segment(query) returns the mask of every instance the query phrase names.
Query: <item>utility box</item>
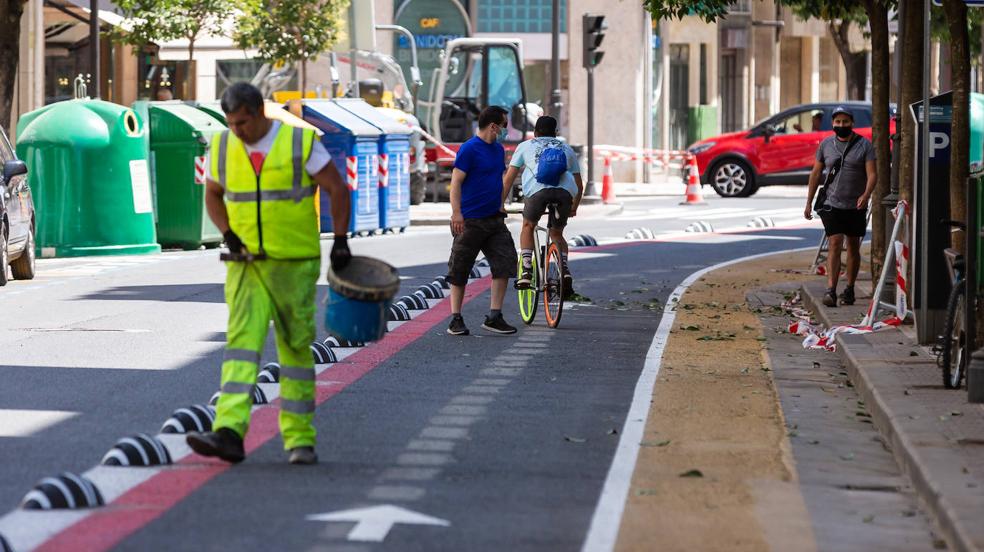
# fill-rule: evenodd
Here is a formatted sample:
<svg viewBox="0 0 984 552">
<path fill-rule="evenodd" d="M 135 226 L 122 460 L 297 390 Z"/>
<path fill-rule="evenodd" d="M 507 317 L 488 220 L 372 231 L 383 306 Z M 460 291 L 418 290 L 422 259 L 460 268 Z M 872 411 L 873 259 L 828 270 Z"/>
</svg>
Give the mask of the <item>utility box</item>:
<svg viewBox="0 0 984 552">
<path fill-rule="evenodd" d="M 56 103 L 21 116 L 17 128 L 17 154 L 29 167 L 29 183 L 33 191 L 37 218 L 37 246 L 41 257 L 58 257 L 157 253 L 161 250 L 156 240 L 150 174 L 145 148 L 145 131 L 132 109 L 99 100 L 79 99 Z"/>
<path fill-rule="evenodd" d="M 378 150 L 378 181 L 380 228 L 385 232 L 403 232 L 410 224 L 411 189 L 410 182 L 410 140 L 413 133 L 411 129 L 379 111 L 361 99 L 334 99 L 333 101 L 344 109 L 371 124 L 381 132 L 377 144 Z"/>
<path fill-rule="evenodd" d="M 205 207 L 206 157 L 208 145 L 213 136 L 227 128 L 214 118 L 200 110 L 180 102 L 136 102 L 134 108 L 149 130 L 148 149 L 154 194 L 158 241 L 162 246 L 196 249 L 202 246 L 217 247 L 224 237 L 208 216 Z"/>
<path fill-rule="evenodd" d="M 313 99 L 290 103 L 292 112 L 324 133 L 320 140 L 331 156 L 334 164 L 349 189 L 351 205 L 349 235 L 370 235 L 380 229 L 378 178 L 378 142 L 382 134 L 379 129 L 330 100 Z M 333 232 L 329 193 L 320 195 L 321 232 Z"/>
</svg>

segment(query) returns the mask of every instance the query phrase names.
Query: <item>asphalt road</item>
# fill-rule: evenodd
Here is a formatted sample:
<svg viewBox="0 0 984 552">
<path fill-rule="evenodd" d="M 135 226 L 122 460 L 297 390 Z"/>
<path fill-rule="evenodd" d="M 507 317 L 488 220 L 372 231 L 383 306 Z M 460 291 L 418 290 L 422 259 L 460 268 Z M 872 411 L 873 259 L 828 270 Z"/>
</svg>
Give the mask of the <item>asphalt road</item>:
<svg viewBox="0 0 984 552">
<path fill-rule="evenodd" d="M 571 257 L 577 290 L 593 303 L 568 306 L 559 330 L 547 330 L 542 318 L 515 336 L 491 336 L 478 328 L 488 307 L 488 291 L 477 294 L 463 309 L 473 336 L 455 339 L 445 334 L 447 301 L 394 332 L 400 344 L 356 353 L 365 369 L 354 376 L 342 361 L 319 375 L 319 389 L 328 398 L 317 410 L 319 466 L 288 467 L 279 437 L 258 445 L 244 464 L 230 469 L 199 461 L 210 477 L 122 533 L 113 516 L 127 514 L 111 504 L 102 516 L 121 540 L 103 543 L 98 549 L 143 550 L 579 550 L 598 499 L 642 365 L 669 293 L 686 276 L 703 267 L 742 256 L 814 245 L 820 232 L 814 227 L 739 231 L 755 215 L 792 223 L 802 208 L 802 188 L 776 188 L 742 201 L 707 197 L 709 205 L 680 207 L 678 197 L 626 198 L 623 213 L 603 219 L 576 219 L 569 232 L 591 234 L 607 246 Z M 168 253 L 154 257 L 100 258 L 42 261 L 37 281 L 13 282 L 0 292 L 0 348 L 4 357 L 0 380 L 0 512 L 12 511 L 36 480 L 65 471 L 80 473 L 93 467 L 118 438 L 138 432 L 155 433 L 173 409 L 207 401 L 218 386 L 226 313 L 222 292 L 223 269 L 214 251 Z M 352 240 L 353 252 L 383 258 L 400 268 L 406 292 L 444 272 L 451 238 L 443 227 L 412 229 L 408 234 Z M 434 517 L 425 524 L 396 524 L 381 543 L 351 541 L 355 521 L 307 520 L 307 516 L 389 504 Z M 14 543 L 39 544 L 57 525 L 40 513 L 35 517 L 0 516 L 0 531 Z M 672 236 L 662 241 L 627 243 L 621 238 L 632 228 L 647 227 L 658 233 L 679 232 L 690 221 L 710 218 L 715 227 L 737 230 L 727 234 Z M 506 319 L 520 325 L 514 292 L 507 294 Z M 263 360 L 276 360 L 271 338 Z"/>
</svg>

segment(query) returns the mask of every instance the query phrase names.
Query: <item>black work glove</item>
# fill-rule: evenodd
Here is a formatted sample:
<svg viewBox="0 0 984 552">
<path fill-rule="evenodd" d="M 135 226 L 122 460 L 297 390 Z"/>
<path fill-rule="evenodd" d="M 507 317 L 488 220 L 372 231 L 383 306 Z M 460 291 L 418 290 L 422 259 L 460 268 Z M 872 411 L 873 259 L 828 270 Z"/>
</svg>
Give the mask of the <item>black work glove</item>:
<svg viewBox="0 0 984 552">
<path fill-rule="evenodd" d="M 343 269 L 348 265 L 352 257 L 351 253 L 348 246 L 346 236 L 335 236 L 333 246 L 330 255 L 330 261 L 332 269 L 336 271 Z"/>
<path fill-rule="evenodd" d="M 229 229 L 223 235 L 226 245 L 231 253 L 241 253 L 245 250 L 245 246 L 240 238 L 233 230 Z"/>
</svg>

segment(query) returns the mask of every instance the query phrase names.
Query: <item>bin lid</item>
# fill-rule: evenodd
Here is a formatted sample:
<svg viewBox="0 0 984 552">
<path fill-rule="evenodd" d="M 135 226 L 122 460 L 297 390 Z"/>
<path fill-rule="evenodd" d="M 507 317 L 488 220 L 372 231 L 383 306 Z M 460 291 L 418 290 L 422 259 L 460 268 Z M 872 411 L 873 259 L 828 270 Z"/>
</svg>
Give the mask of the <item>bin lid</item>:
<svg viewBox="0 0 984 552">
<path fill-rule="evenodd" d="M 197 132 L 206 138 L 227 128 L 213 117 L 200 110 L 182 103 L 162 103 L 150 102 L 149 107 L 151 130 L 151 142 L 162 142 L 185 141 Z"/>
<path fill-rule="evenodd" d="M 330 100 L 336 103 L 344 109 L 375 126 L 385 134 L 390 135 L 404 135 L 409 136 L 413 132 L 408 126 L 404 125 L 378 110 L 360 98 L 337 98 Z"/>
<path fill-rule="evenodd" d="M 325 132 L 314 126 L 287 110 L 287 107 L 276 102 L 266 101 L 264 105 L 264 113 L 267 118 L 278 120 L 287 125 L 312 130 L 320 138 Z"/>
<path fill-rule="evenodd" d="M 376 139 L 383 133 L 376 127 L 338 105 L 330 100 L 304 100 L 301 104 L 301 111 L 303 119 L 328 134 L 350 134 L 360 137 Z"/>
</svg>

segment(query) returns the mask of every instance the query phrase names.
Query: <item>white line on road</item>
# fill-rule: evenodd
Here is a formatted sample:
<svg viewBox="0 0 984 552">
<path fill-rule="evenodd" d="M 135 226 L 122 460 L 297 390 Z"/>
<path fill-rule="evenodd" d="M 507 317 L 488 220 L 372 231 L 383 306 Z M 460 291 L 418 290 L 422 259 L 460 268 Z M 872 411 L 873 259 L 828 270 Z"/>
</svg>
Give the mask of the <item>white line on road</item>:
<svg viewBox="0 0 984 552">
<path fill-rule="evenodd" d="M 78 412 L 50 410 L 34 410 L 0 409 L 0 437 L 26 437 L 78 415 Z"/>
<path fill-rule="evenodd" d="M 645 359 L 645 363 L 637 383 L 611 466 L 609 470 L 585 540 L 582 546 L 582 552 L 604 552 L 613 550 L 616 543 L 628 494 L 653 396 L 654 388 L 660 368 L 663 351 L 674 323 L 676 311 L 668 308 L 664 313 Z M 735 259 L 704 268 L 690 275 L 676 287 L 666 302 L 667 306 L 676 304 L 691 285 L 705 274 L 731 265 L 766 257 L 813 249 L 808 247 L 754 255 Z"/>
</svg>

